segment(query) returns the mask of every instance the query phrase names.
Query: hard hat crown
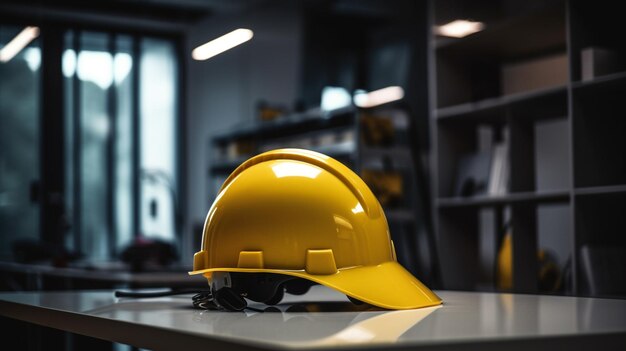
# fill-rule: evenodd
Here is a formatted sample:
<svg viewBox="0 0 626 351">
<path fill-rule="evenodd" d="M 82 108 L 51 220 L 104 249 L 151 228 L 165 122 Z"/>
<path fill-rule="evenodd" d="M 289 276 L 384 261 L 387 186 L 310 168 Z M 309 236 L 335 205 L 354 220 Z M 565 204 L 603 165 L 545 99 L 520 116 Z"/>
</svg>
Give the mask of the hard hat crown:
<svg viewBox="0 0 626 351">
<path fill-rule="evenodd" d="M 374 265 L 394 259 L 386 220 L 377 200 L 361 179 L 344 165 L 322 154 L 300 150 L 283 149 L 257 156 L 242 164 L 225 182 L 208 214 L 205 225 L 202 250 L 194 264 L 194 270 L 217 268 L 254 268 L 296 270 L 304 270 L 311 274 L 331 274 L 342 268 Z"/>
</svg>

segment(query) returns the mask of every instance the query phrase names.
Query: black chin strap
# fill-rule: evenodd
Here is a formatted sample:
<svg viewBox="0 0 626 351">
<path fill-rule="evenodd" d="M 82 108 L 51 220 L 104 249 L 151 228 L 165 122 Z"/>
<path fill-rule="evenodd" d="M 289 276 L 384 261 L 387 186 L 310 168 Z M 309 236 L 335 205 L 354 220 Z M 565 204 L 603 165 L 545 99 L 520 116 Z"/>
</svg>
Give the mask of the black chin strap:
<svg viewBox="0 0 626 351">
<path fill-rule="evenodd" d="M 198 309 L 213 310 L 217 310 L 220 308 L 216 303 L 210 290 L 206 290 L 198 293 L 192 297 L 192 303 L 193 307 Z"/>
<path fill-rule="evenodd" d="M 314 283 L 308 280 L 280 274 L 266 273 L 258 273 L 254 274 L 229 272 L 220 277 L 216 282 L 220 283 L 224 280 L 225 284 L 211 284 L 211 289 L 171 289 L 163 291 L 144 292 L 122 291 L 115 291 L 115 297 L 138 298 L 152 298 L 186 294 L 195 294 L 192 299 L 192 306 L 199 309 L 212 310 L 242 311 L 246 309 L 262 312 L 262 310 L 248 307 L 247 300 L 263 303 L 270 306 L 278 304 L 283 298 L 285 292 L 297 295 L 301 295 L 307 292 Z"/>
<path fill-rule="evenodd" d="M 219 302 L 216 301 L 216 298 L 210 289 L 172 289 L 163 291 L 147 292 L 126 291 L 118 290 L 114 292 L 114 296 L 118 298 L 153 298 L 189 294 L 195 294 L 192 298 L 192 304 L 194 308 L 206 310 L 217 310 L 240 311 L 247 309 L 258 312 L 264 312 L 261 310 L 249 307 L 244 299 L 228 288 L 222 288 L 216 292 Z"/>
</svg>

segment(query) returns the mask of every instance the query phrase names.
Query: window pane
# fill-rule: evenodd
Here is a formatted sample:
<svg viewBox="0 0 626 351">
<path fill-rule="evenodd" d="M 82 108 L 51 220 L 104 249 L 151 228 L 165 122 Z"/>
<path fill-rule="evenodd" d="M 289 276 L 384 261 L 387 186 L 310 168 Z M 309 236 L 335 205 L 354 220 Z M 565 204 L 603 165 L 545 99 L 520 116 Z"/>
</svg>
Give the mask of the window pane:
<svg viewBox="0 0 626 351">
<path fill-rule="evenodd" d="M 76 54 L 73 48 L 74 40 L 74 31 L 67 31 L 64 36 L 64 48 L 62 56 L 62 68 L 64 79 L 64 131 L 66 140 L 64 146 L 65 168 L 65 197 L 66 212 L 72 217 L 68 220 L 74 220 L 73 212 L 74 210 L 74 154 L 75 146 L 73 142 L 74 124 L 74 91 L 73 80 L 75 72 L 76 60 Z M 72 224 L 68 230 L 65 240 L 65 246 L 68 250 L 77 251 L 75 234 L 78 232 L 73 228 L 76 223 L 70 223 Z"/>
<path fill-rule="evenodd" d="M 112 57 L 108 50 L 108 36 L 101 33 L 83 32 L 80 37 L 81 51 L 77 54 L 76 67 L 76 72 L 80 81 L 80 125 L 81 141 L 80 187 L 81 199 L 81 232 L 82 252 L 93 260 L 107 259 L 109 255 L 109 231 L 107 218 L 108 214 L 107 198 L 108 192 L 107 144 L 110 131 L 110 118 L 108 108 L 108 91 L 113 81 L 113 62 Z"/>
<path fill-rule="evenodd" d="M 178 104 L 177 85 L 177 65 L 174 47 L 170 41 L 151 39 L 143 39 L 141 43 L 140 87 L 141 165 L 142 172 L 141 181 L 141 230 L 145 236 L 172 241 L 175 237 L 175 200 L 177 184 L 176 173 L 176 120 Z"/>
<path fill-rule="evenodd" d="M 30 201 L 30 183 L 39 179 L 39 109 L 40 97 L 39 93 L 41 54 L 39 41 L 36 39 L 8 61 L 0 61 L 0 236 L 0 259 L 10 259 L 13 242 L 19 239 L 39 239 L 39 207 Z M 25 27 L 0 26 L 0 49 L 10 42 Z"/>
<path fill-rule="evenodd" d="M 133 134 L 132 111 L 133 106 L 132 77 L 133 64 L 132 49 L 132 39 L 127 36 L 119 36 L 116 40 L 116 52 L 114 58 L 114 83 L 116 98 L 116 105 L 115 162 L 115 179 L 114 183 L 115 189 L 114 204 L 113 208 L 115 212 L 115 232 L 117 236 L 116 240 L 118 252 L 128 245 L 133 236 L 133 195 L 132 138 Z"/>
</svg>

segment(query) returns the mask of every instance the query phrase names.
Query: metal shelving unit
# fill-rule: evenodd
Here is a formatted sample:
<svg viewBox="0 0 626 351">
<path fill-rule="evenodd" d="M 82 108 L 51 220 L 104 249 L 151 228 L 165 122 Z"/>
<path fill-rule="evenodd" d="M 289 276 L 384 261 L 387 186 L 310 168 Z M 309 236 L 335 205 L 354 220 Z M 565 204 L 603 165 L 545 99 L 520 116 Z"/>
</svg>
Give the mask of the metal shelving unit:
<svg viewBox="0 0 626 351">
<path fill-rule="evenodd" d="M 404 114 L 404 118 L 410 118 L 401 103 L 391 103 L 371 109 L 362 109 L 351 107 L 324 114 L 314 113 L 289 115 L 270 122 L 257 122 L 215 135 L 210 142 L 215 152 L 210 162 L 208 173 L 213 183 L 212 197 L 216 196 L 220 184 L 236 167 L 248 158 L 270 148 L 291 147 L 302 147 L 323 153 L 339 160 L 360 175 L 365 171 L 384 172 L 389 171 L 402 173 L 403 198 L 389 204 L 383 204 L 388 222 L 395 228 L 391 231 L 402 238 L 397 239 L 414 243 L 415 227 L 418 218 L 415 173 L 412 150 L 407 142 L 409 130 L 398 127 L 394 128 L 394 141 L 388 145 L 370 145 L 364 139 L 361 118 L 366 114 L 391 119 L 390 114 Z M 242 143 L 247 149 L 245 153 L 227 156 L 227 150 L 236 148 L 236 143 Z M 304 140 L 308 141 L 306 146 L 299 146 Z"/>
<path fill-rule="evenodd" d="M 626 113 L 623 97 L 626 92 L 626 69 L 582 81 L 581 51 L 589 47 L 607 47 L 617 52 L 626 53 L 626 46 L 620 36 L 617 5 L 599 6 L 593 3 L 572 0 L 524 3 L 526 10 L 512 11 L 509 4 L 503 1 L 469 7 L 455 6 L 459 1 L 433 0 L 431 4 L 430 26 L 446 23 L 450 18 L 471 18 L 487 22 L 484 31 L 459 39 L 439 39 L 431 35 L 429 45 L 431 125 L 432 144 L 433 216 L 440 257 L 446 257 L 441 266 L 444 288 L 471 290 L 479 289 L 486 284 L 479 271 L 479 209 L 487 208 L 495 210 L 495 228 L 501 229 L 505 210 L 510 217 L 513 236 L 513 292 L 538 292 L 537 263 L 535 259 L 538 247 L 538 208 L 548 203 L 568 206 L 571 273 L 566 279 L 566 294 L 588 294 L 582 266 L 581 250 L 585 245 L 618 246 L 626 247 L 626 237 L 623 233 L 626 223 Z M 508 132 L 510 175 L 509 194 L 497 197 L 484 196 L 464 198 L 454 196 L 454 179 L 461 156 L 478 150 L 478 128 L 491 128 L 496 142 L 503 139 L 502 129 Z M 561 188 L 538 190 L 536 182 L 535 124 L 545 120 L 558 120 L 565 123 L 569 130 L 567 150 L 567 184 Z M 556 53 L 566 54 L 569 69 L 567 81 L 562 85 L 505 95 L 501 86 L 501 65 Z"/>
</svg>

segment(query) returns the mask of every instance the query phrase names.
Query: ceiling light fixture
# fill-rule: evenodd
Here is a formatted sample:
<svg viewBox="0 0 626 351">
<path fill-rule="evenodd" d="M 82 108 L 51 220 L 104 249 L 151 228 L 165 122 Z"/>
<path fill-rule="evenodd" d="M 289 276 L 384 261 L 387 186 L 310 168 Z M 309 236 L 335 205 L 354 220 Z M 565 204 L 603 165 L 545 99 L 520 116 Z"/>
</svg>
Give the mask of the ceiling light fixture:
<svg viewBox="0 0 626 351">
<path fill-rule="evenodd" d="M 368 108 L 380 105 L 402 99 L 404 96 L 404 91 L 402 87 L 396 86 L 392 86 L 377 90 L 367 93 L 364 92 L 355 94 L 354 98 L 354 102 L 356 106 L 363 108 Z"/>
<path fill-rule="evenodd" d="M 195 60 L 206 60 L 219 54 L 235 47 L 249 40 L 253 37 L 253 32 L 252 30 L 240 28 L 208 42 L 196 48 L 192 51 L 192 58 Z"/>
<path fill-rule="evenodd" d="M 484 23 L 467 20 L 456 20 L 449 23 L 435 27 L 435 33 L 438 35 L 457 38 L 462 38 L 469 35 L 483 30 L 485 26 Z"/>
<path fill-rule="evenodd" d="M 0 62 L 5 63 L 9 61 L 14 57 L 21 51 L 33 40 L 38 37 L 40 32 L 38 27 L 32 26 L 26 27 L 1 49 L 0 50 Z"/>
</svg>

